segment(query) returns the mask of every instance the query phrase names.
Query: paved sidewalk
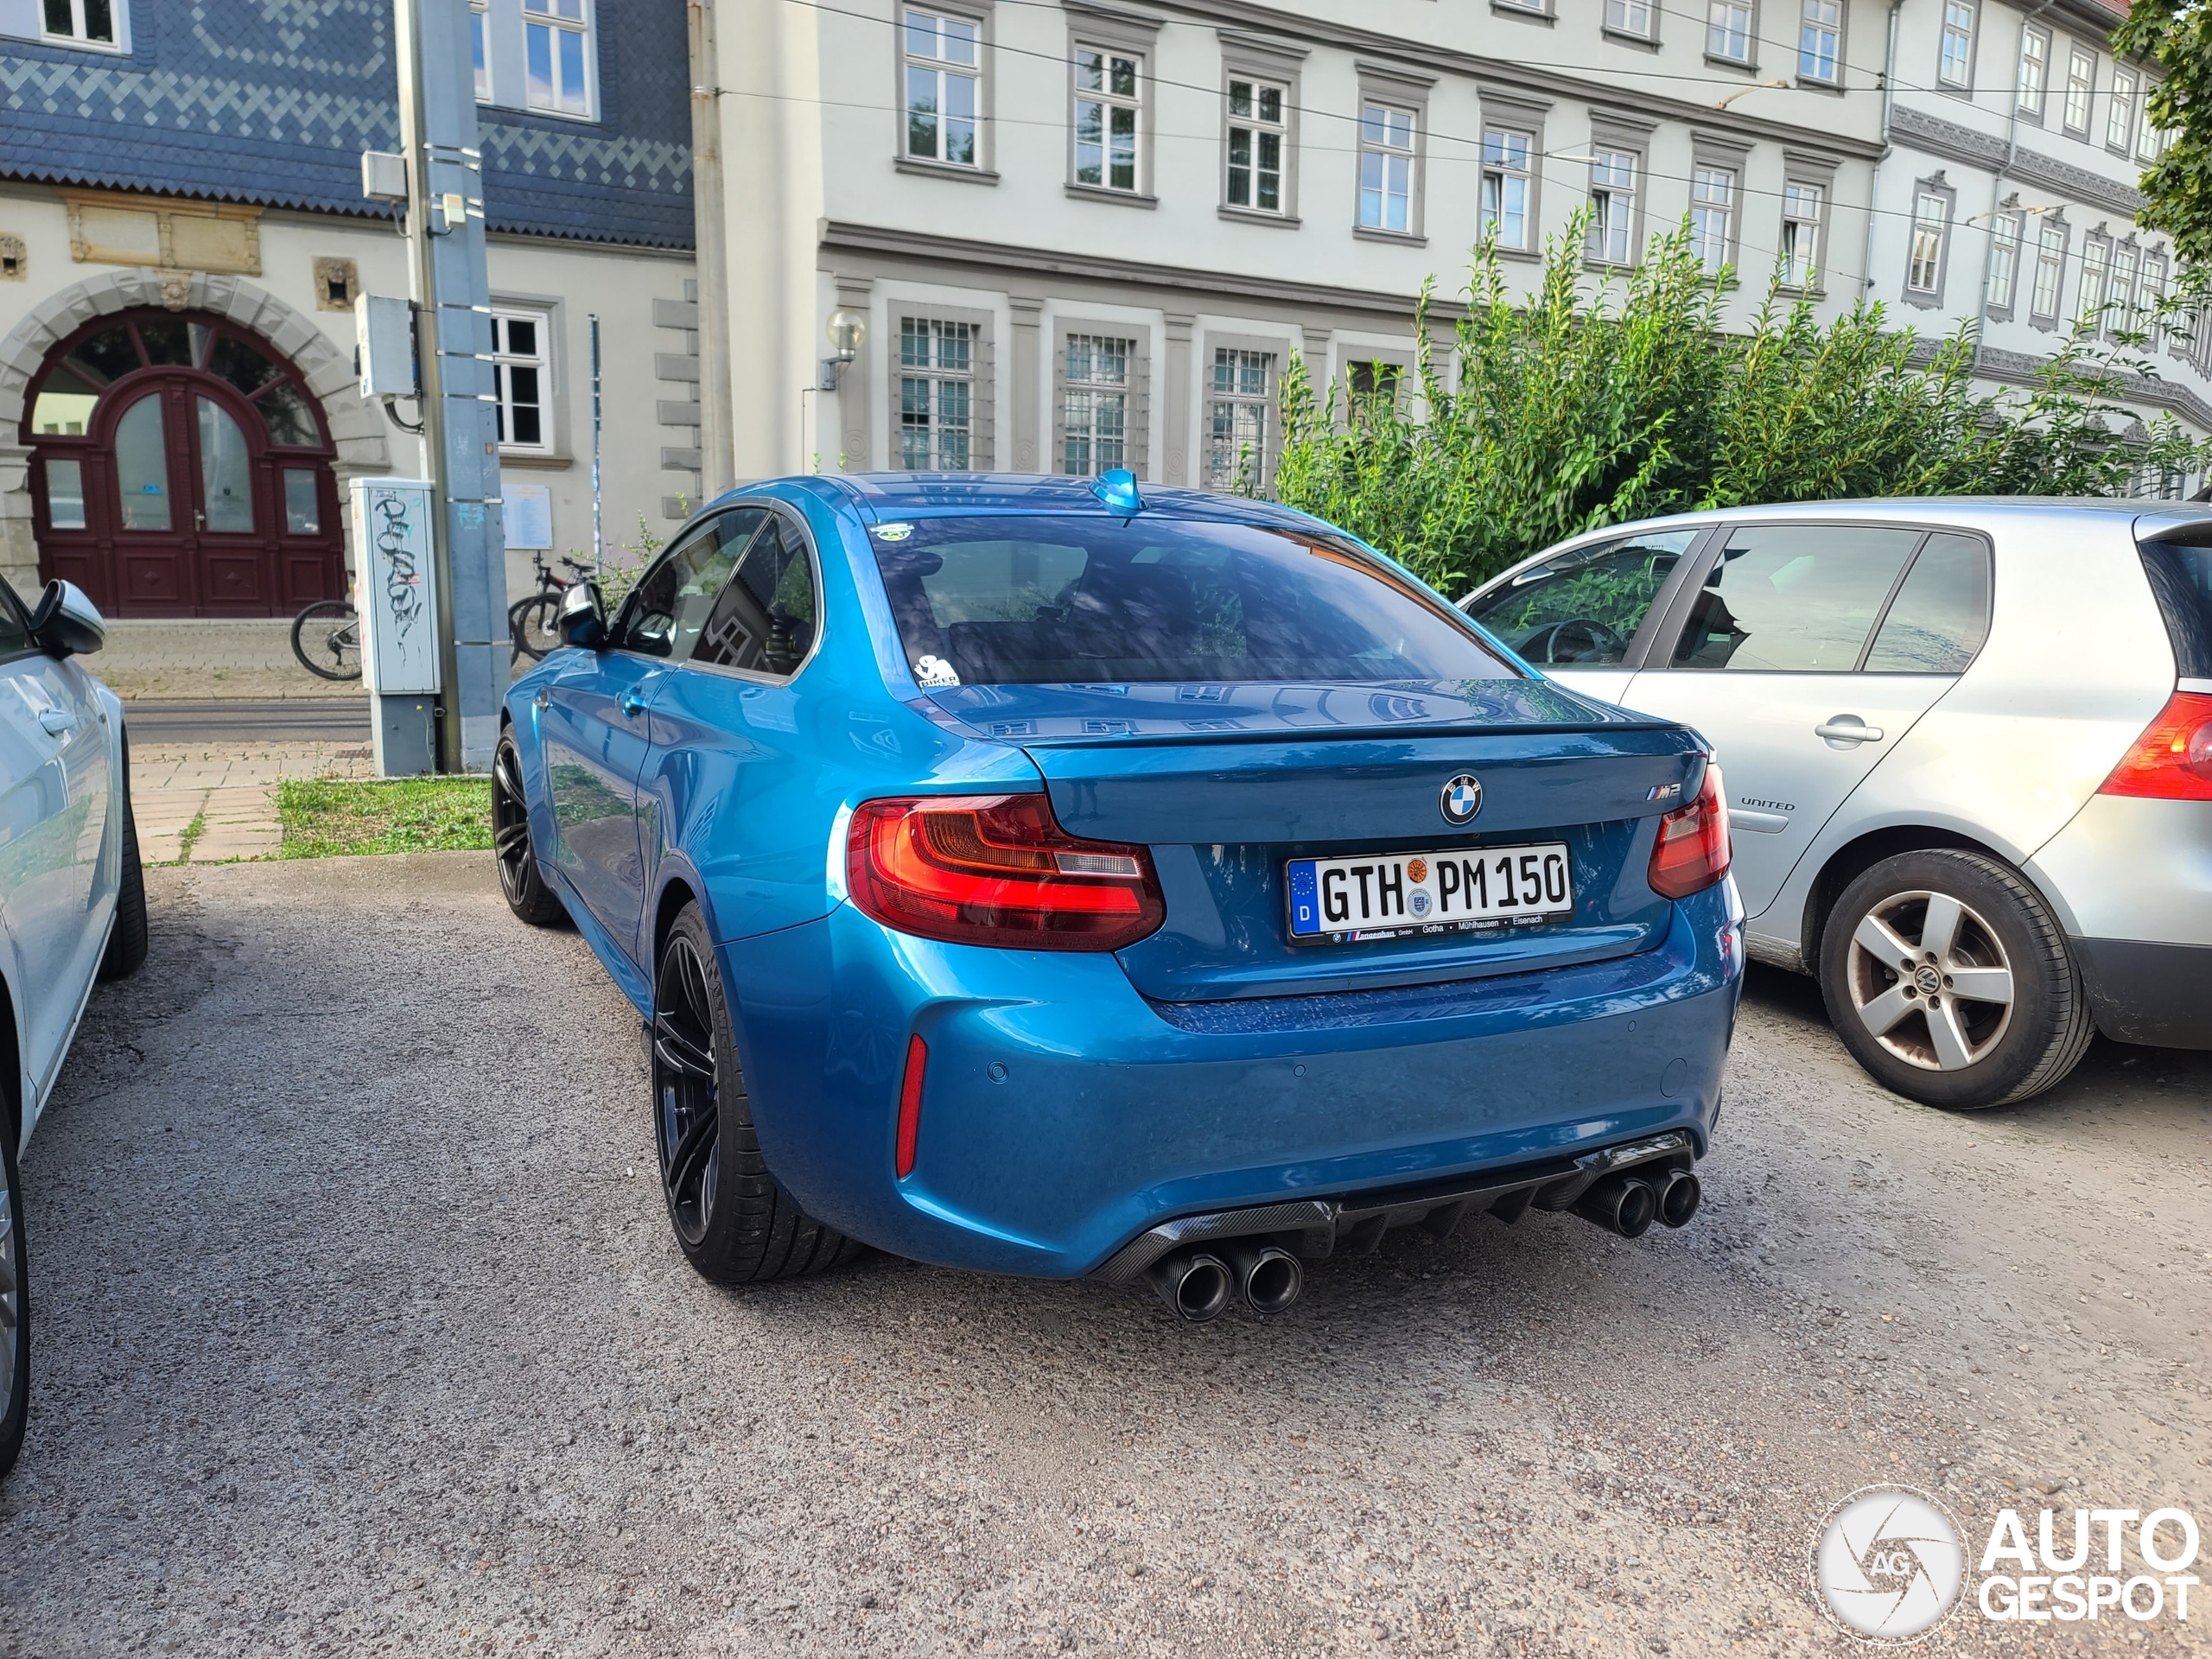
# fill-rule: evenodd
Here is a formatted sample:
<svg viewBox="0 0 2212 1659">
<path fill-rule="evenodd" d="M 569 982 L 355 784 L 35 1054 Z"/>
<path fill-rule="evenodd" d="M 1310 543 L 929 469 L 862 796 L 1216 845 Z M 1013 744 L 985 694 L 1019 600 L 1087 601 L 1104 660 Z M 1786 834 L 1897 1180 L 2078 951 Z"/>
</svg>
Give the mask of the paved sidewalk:
<svg viewBox="0 0 2212 1659">
<path fill-rule="evenodd" d="M 86 665 L 124 699 L 323 699 L 366 696 L 361 681 L 330 682 L 308 673 L 291 654 L 289 618 L 260 620 L 111 620 L 104 648 Z"/>
<path fill-rule="evenodd" d="M 133 744 L 130 788 L 142 857 L 145 864 L 210 863 L 274 856 L 281 845 L 282 833 L 276 804 L 276 785 L 283 778 L 372 777 L 372 753 L 367 745 L 312 741 Z"/>
</svg>

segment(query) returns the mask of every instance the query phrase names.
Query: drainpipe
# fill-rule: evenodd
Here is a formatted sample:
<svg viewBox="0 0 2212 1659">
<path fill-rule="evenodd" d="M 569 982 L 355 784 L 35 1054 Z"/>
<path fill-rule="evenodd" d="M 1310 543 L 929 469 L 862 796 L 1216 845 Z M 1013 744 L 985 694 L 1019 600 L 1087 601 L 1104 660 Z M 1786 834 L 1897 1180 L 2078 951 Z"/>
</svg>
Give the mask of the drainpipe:
<svg viewBox="0 0 2212 1659">
<path fill-rule="evenodd" d="M 688 0 L 689 35 L 701 417 L 701 475 L 703 499 L 710 501 L 734 485 L 733 413 L 729 339 L 730 321 L 719 99 L 721 93 L 714 0 Z"/>
<path fill-rule="evenodd" d="M 1870 175 L 1870 191 L 1867 226 L 1863 241 L 1861 296 L 1862 302 L 1872 285 L 1872 243 L 1878 198 L 1878 182 L 1882 164 L 1890 154 L 1890 138 L 1899 14 L 1904 0 L 1891 0 L 1887 23 L 1879 137 L 1881 148 Z"/>
</svg>

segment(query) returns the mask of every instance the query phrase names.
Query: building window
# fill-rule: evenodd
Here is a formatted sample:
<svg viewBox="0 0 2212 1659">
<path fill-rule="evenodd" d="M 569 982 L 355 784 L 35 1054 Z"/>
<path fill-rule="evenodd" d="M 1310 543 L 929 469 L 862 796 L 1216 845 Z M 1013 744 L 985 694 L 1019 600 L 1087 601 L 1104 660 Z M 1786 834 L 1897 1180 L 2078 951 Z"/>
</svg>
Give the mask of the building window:
<svg viewBox="0 0 2212 1659">
<path fill-rule="evenodd" d="M 1841 0 L 1802 0 L 1802 9 L 1798 72 L 1801 78 L 1830 83 L 1838 80 L 1842 14 Z"/>
<path fill-rule="evenodd" d="M 1999 213 L 1993 221 L 1986 302 L 1992 312 L 2009 312 L 2014 299 L 2024 217 L 2018 213 Z"/>
<path fill-rule="evenodd" d="M 2102 332 L 2109 335 L 2133 332 L 2141 326 L 2135 285 L 2139 250 L 2132 243 L 2121 243 L 2113 249 L 2111 264 L 2110 302 Z"/>
<path fill-rule="evenodd" d="M 118 45 L 116 11 L 119 9 L 113 0 L 42 0 L 43 29 L 46 38 L 74 43 L 112 48 Z"/>
<path fill-rule="evenodd" d="M 1694 170 L 1690 217 L 1693 248 L 1705 270 L 1715 274 L 1729 263 L 1736 176 L 1731 170 L 1699 167 Z"/>
<path fill-rule="evenodd" d="M 2125 156 L 2133 145 L 2138 78 L 2133 71 L 2116 66 L 2107 111 L 2106 140 L 2108 148 Z"/>
<path fill-rule="evenodd" d="M 979 111 L 980 27 L 969 19 L 908 8 L 903 19 L 906 132 L 906 154 L 910 157 L 966 167 L 980 166 L 977 143 Z"/>
<path fill-rule="evenodd" d="M 470 19 L 474 97 L 480 103 L 492 100 L 492 85 L 487 35 L 488 29 L 487 0 L 471 0 Z"/>
<path fill-rule="evenodd" d="M 1405 385 L 1408 372 L 1402 363 L 1379 359 L 1353 359 L 1346 365 L 1346 413 L 1356 419 L 1363 412 L 1377 411 L 1396 405 Z"/>
<path fill-rule="evenodd" d="M 2148 109 L 2149 96 L 2153 87 L 2146 86 L 2144 90 L 2145 111 L 2138 130 L 2136 158 L 2146 166 L 2155 164 L 2162 156 L 2164 148 L 2164 135 L 2151 118 Z"/>
<path fill-rule="evenodd" d="M 1655 12 L 1652 0 L 1605 0 L 1605 27 L 1609 29 L 1645 39 L 1650 38 L 1653 33 Z"/>
<path fill-rule="evenodd" d="M 2143 260 L 2141 297 L 2141 325 L 2147 329 L 2146 348 L 2155 351 L 2161 348 L 2167 274 L 2167 259 L 2162 252 L 2152 251 L 2145 254 Z"/>
<path fill-rule="evenodd" d="M 1230 79 L 1228 89 L 1228 130 L 1226 199 L 1229 205 L 1272 213 L 1284 212 L 1283 180 L 1286 89 L 1280 86 L 1243 79 Z"/>
<path fill-rule="evenodd" d="M 1632 152 L 1603 148 L 1596 149 L 1591 174 L 1591 221 L 1588 255 L 1594 262 L 1624 266 L 1631 262 L 1637 158 Z"/>
<path fill-rule="evenodd" d="M 1491 127 L 1484 131 L 1481 194 L 1481 234 L 1494 237 L 1502 248 L 1525 251 L 1530 249 L 1529 192 L 1532 139 L 1527 133 Z"/>
<path fill-rule="evenodd" d="M 1749 63 L 1751 56 L 1752 13 L 1751 5 L 1740 0 L 1709 0 L 1706 51 L 1708 55 L 1738 63 Z"/>
<path fill-rule="evenodd" d="M 2086 238 L 2078 297 L 2077 320 L 2080 326 L 2093 334 L 2101 327 L 2107 300 L 2111 245 L 2107 238 L 2093 234 Z"/>
<path fill-rule="evenodd" d="M 2038 122 L 2042 121 L 2044 99 L 2048 75 L 2050 44 L 2049 35 L 2031 27 L 2023 31 L 2018 67 L 2016 103 L 2020 111 Z"/>
<path fill-rule="evenodd" d="M 1816 282 L 1824 191 L 1822 186 L 1794 181 L 1787 183 L 1784 189 L 1781 245 L 1781 282 L 1783 286 L 1802 290 L 1811 289 Z"/>
<path fill-rule="evenodd" d="M 902 320 L 900 338 L 899 430 L 900 467 L 918 470 L 968 470 L 972 463 L 977 331 L 974 323 L 908 317 Z"/>
<path fill-rule="evenodd" d="M 1138 191 L 1141 59 L 1134 54 L 1078 47 L 1075 53 L 1075 180 L 1077 184 L 1128 193 Z"/>
<path fill-rule="evenodd" d="M 1095 476 L 1109 469 L 1128 466 L 1131 368 L 1137 343 L 1130 339 L 1072 334 L 1067 338 L 1063 363 L 1064 373 L 1062 471 L 1079 476 Z"/>
<path fill-rule="evenodd" d="M 547 454 L 552 448 L 550 417 L 549 319 L 546 313 L 499 310 L 491 317 L 497 435 L 503 450 Z"/>
<path fill-rule="evenodd" d="M 1205 481 L 1209 487 L 1221 490 L 1256 486 L 1264 476 L 1272 403 L 1274 355 L 1263 351 L 1220 346 L 1215 353 L 1209 395 Z"/>
<path fill-rule="evenodd" d="M 2075 42 L 2070 46 L 2063 118 L 2065 130 L 2085 138 L 2089 131 L 2090 111 L 2094 91 L 2097 56 L 2094 49 Z"/>
<path fill-rule="evenodd" d="M 526 77 L 526 105 L 531 109 L 582 118 L 591 112 L 587 69 L 590 44 L 586 0 L 523 0 Z"/>
<path fill-rule="evenodd" d="M 1360 181 L 1357 224 L 1363 228 L 1411 234 L 1416 118 L 1414 111 L 1370 102 L 1363 105 L 1360 131 Z"/>
<path fill-rule="evenodd" d="M 1940 292 L 1944 240 L 1948 208 L 1943 196 L 1925 190 L 1916 193 L 1906 285 L 1909 289 L 1932 296 Z"/>
<path fill-rule="evenodd" d="M 2045 219 L 2039 227 L 2031 315 L 2049 321 L 2055 321 L 2058 314 L 2069 230 L 2062 220 Z"/>
<path fill-rule="evenodd" d="M 1969 0 L 1944 0 L 1939 56 L 1939 78 L 1944 85 L 1961 89 L 1970 89 L 1973 36 L 1976 12 Z"/>
</svg>

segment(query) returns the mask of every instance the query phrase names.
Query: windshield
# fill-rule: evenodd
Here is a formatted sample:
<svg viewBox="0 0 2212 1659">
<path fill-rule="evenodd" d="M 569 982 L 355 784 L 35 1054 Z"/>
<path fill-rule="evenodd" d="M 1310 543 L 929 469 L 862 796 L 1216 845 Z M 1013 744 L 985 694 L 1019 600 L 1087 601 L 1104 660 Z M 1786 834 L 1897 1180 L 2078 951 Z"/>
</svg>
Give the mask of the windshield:
<svg viewBox="0 0 2212 1659">
<path fill-rule="evenodd" d="M 1695 528 L 1629 535 L 1574 550 L 1531 567 L 1495 589 L 1465 601 L 1465 609 L 1528 661 L 1547 665 L 1618 665 L 1679 558 L 1700 532 Z"/>
<path fill-rule="evenodd" d="M 1348 543 L 1290 531 L 1142 516 L 1127 522 L 1088 515 L 934 518 L 874 526 L 869 537 L 908 660 L 920 685 L 1211 681 L 1314 681 L 1367 683 L 1506 678 L 1515 674 L 1449 607 L 1390 567 Z"/>
</svg>

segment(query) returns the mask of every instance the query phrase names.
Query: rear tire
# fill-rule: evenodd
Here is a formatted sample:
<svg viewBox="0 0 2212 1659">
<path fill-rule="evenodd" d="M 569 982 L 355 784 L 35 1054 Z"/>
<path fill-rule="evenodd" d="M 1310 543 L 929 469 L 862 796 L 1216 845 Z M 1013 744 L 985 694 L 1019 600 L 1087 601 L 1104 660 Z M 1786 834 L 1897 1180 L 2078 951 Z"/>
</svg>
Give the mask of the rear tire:
<svg viewBox="0 0 2212 1659">
<path fill-rule="evenodd" d="M 2095 1030 L 2092 1009 L 2062 929 L 2039 896 L 2010 868 L 1983 854 L 1946 849 L 1912 852 L 1884 860 L 1849 885 L 1831 913 L 1820 950 L 1819 976 L 1831 1020 L 1856 1059 L 1885 1087 L 1924 1104 L 1955 1109 L 1978 1109 L 2023 1101 L 2057 1084 L 2077 1065 Z"/>
<path fill-rule="evenodd" d="M 546 593 L 526 597 L 510 607 L 509 614 L 512 643 L 516 652 L 534 661 L 540 660 L 560 644 L 558 620 L 562 594 L 556 593 Z"/>
<path fill-rule="evenodd" d="M 296 659 L 311 673 L 325 680 L 345 683 L 363 677 L 359 619 L 350 601 L 335 600 L 315 602 L 304 607 L 295 618 L 291 630 L 291 645 Z"/>
<path fill-rule="evenodd" d="M 148 952 L 149 933 L 143 873 L 130 790 L 128 737 L 122 746 L 122 775 L 112 798 L 120 813 L 122 830 L 116 916 L 99 972 L 99 979 L 107 982 L 129 976 L 143 964 Z"/>
<path fill-rule="evenodd" d="M 667 931 L 656 966 L 651 1058 L 657 1150 L 671 1225 L 680 1249 L 696 1272 L 716 1283 L 741 1283 L 793 1277 L 840 1265 L 861 1254 L 860 1243 L 809 1217 L 774 1178 L 760 1152 L 734 1039 L 734 1028 L 708 930 L 696 904 L 686 904 Z"/>
<path fill-rule="evenodd" d="M 533 926 L 550 926 L 568 919 L 563 902 L 545 880 L 534 850 L 517 745 L 511 731 L 503 733 L 495 753 L 493 783 L 492 817 L 495 855 L 504 895 L 515 916 Z"/>
<path fill-rule="evenodd" d="M 29 1301 L 25 1256 L 25 1233 L 13 1124 L 0 1115 L 0 1479 L 3 1479 L 15 1465 L 22 1441 L 27 1415 L 29 1378 Z"/>
</svg>

